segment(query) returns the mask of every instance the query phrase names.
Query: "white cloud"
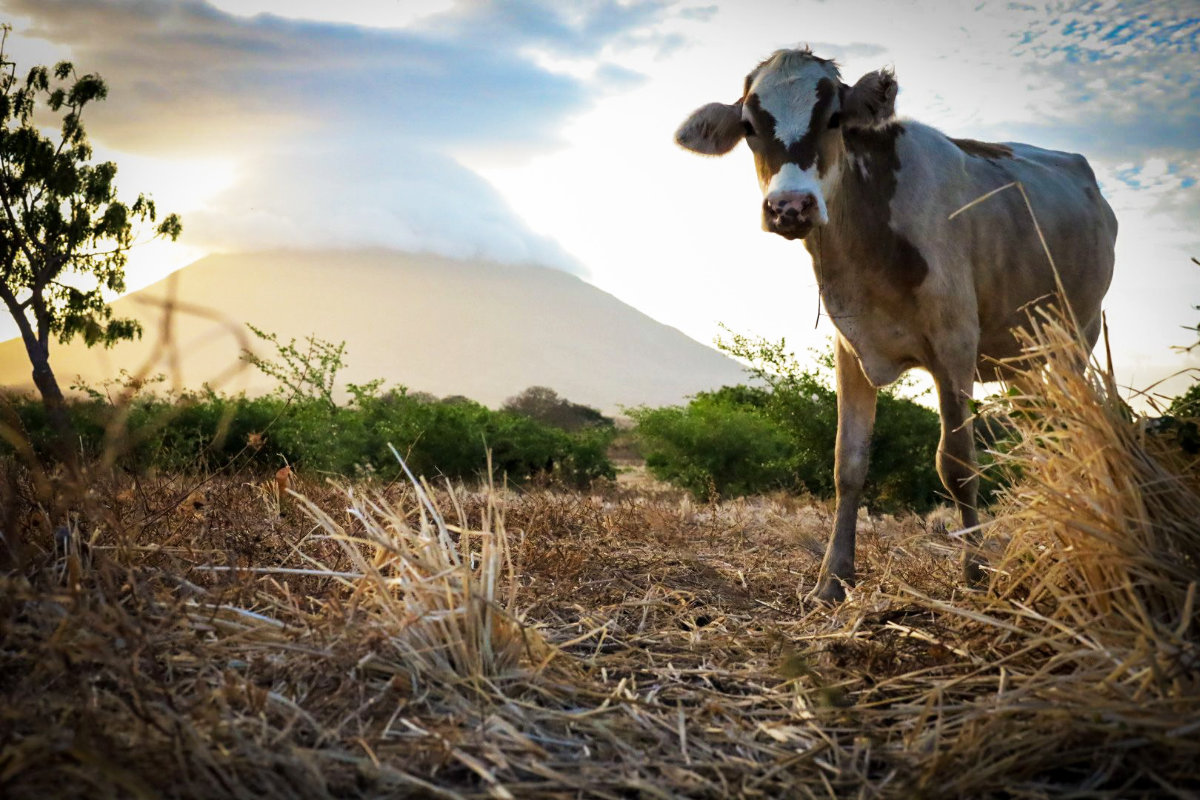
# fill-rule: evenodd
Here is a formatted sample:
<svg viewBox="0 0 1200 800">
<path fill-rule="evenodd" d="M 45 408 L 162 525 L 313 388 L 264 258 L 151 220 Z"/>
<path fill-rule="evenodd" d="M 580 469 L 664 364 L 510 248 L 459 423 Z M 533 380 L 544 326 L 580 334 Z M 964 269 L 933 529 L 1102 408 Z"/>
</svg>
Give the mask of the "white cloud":
<svg viewBox="0 0 1200 800">
<path fill-rule="evenodd" d="M 208 208 L 188 215 L 188 243 L 216 250 L 382 246 L 411 251 L 428 251 L 459 258 L 484 258 L 507 263 L 532 262 L 580 273 L 585 270 L 551 239 L 531 233 L 490 185 L 443 154 L 409 147 L 404 158 L 392 161 L 383 172 L 371 140 L 348 140 L 297 142 L 257 160 L 242 180 L 214 198 Z"/>
<path fill-rule="evenodd" d="M 88 109 L 89 131 L 97 142 L 114 150 L 169 159 L 220 159 L 237 162 L 239 179 L 204 209 L 191 209 L 184 220 L 186 241 L 193 245 L 222 249 L 280 246 L 385 245 L 507 261 L 537 260 L 579 272 L 582 268 L 558 246 L 530 231 L 491 187 L 454 161 L 458 150 L 504 151 L 512 158 L 562 145 L 558 132 L 565 121 L 615 89 L 632 85 L 641 77 L 606 58 L 606 49 L 630 36 L 646 38 L 645 27 L 663 13 L 664 4 L 655 0 L 563 6 L 550 2 L 472 2 L 432 8 L 400 30 L 267 16 L 239 17 L 205 2 L 185 0 L 4 0 L 5 9 L 30 21 L 21 32 L 68 48 L 80 69 L 102 73 L 110 87 L 110 100 Z M 530 50 L 589 61 L 587 75 L 548 68 L 529 55 Z M 649 37 L 660 48 L 670 42 Z"/>
</svg>

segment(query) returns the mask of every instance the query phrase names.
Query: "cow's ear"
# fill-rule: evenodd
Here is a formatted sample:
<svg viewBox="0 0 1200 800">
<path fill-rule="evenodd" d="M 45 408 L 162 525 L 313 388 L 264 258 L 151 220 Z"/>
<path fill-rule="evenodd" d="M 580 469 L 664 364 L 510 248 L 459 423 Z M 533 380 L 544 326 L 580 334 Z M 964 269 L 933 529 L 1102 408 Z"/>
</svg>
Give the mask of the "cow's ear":
<svg viewBox="0 0 1200 800">
<path fill-rule="evenodd" d="M 733 104 L 711 103 L 698 109 L 689 116 L 677 130 L 675 134 L 676 143 L 684 148 L 697 153 L 708 155 L 725 155 L 745 136 L 741 120 L 742 104 L 740 100 Z"/>
<path fill-rule="evenodd" d="M 868 128 L 884 125 L 894 117 L 898 85 L 893 71 L 884 69 L 875 72 L 867 73 L 852 87 L 842 87 L 842 99 L 841 124 L 847 127 L 861 127 Z"/>
</svg>

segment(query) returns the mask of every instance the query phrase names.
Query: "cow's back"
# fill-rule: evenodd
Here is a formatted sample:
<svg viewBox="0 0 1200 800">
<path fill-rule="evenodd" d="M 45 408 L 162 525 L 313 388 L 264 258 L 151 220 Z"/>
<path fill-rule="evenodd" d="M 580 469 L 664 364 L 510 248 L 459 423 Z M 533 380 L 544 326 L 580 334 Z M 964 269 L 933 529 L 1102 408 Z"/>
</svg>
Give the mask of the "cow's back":
<svg viewBox="0 0 1200 800">
<path fill-rule="evenodd" d="M 960 143 L 942 137 L 950 144 L 930 147 L 939 157 L 952 163 L 937 170 L 946 178 L 936 203 L 947 216 L 994 190 L 1009 186 L 947 221 L 943 233 L 952 244 L 943 250 L 970 262 L 978 310 L 981 356 L 1003 359 L 1017 354 L 1010 328 L 1026 323 L 1029 304 L 1048 298 L 1056 292 L 1055 268 L 1082 329 L 1093 344 L 1099 328 L 1101 302 L 1112 279 L 1117 222 L 1101 193 L 1092 170 L 1083 156 L 1019 143 L 992 145 Z M 1037 228 L 1045 238 L 1044 247 Z"/>
</svg>

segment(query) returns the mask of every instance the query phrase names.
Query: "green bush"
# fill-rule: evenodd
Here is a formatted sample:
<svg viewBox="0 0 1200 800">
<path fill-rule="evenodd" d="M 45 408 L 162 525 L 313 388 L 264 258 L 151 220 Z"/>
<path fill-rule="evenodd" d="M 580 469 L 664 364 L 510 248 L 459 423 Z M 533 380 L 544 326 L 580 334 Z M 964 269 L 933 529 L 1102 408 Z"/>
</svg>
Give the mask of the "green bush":
<svg viewBox="0 0 1200 800">
<path fill-rule="evenodd" d="M 517 413 L 493 410 L 462 397 L 446 402 L 402 388 L 381 392 L 379 382 L 349 387 L 351 402 L 338 405 L 333 393 L 337 373 L 343 365 L 344 348 L 309 336 L 306 347 L 280 343 L 275 335 L 253 332 L 276 347 L 280 360 L 246 359 L 279 382 L 280 391 L 264 397 L 228 396 L 210 390 L 165 396 L 153 393 L 145 383 L 124 377 L 106 385 L 103 391 L 81 386 L 87 397 L 68 404 L 85 458 L 104 458 L 130 471 L 210 472 L 225 469 L 274 470 L 286 463 L 307 471 L 345 476 L 374 474 L 389 480 L 401 473 L 390 447 L 395 447 L 415 474 L 470 480 L 486 476 L 489 449 L 496 478 L 520 482 L 542 476 L 578 486 L 616 475 L 606 451 L 616 431 L 609 425 L 568 431 Z M 44 458 L 51 454 L 54 436 L 41 403 L 24 395 L 5 396 L 3 419 Z"/>
<path fill-rule="evenodd" d="M 754 405 L 739 405 L 738 401 L 721 393 L 706 393 L 697 396 L 688 406 L 631 410 L 649 469 L 657 477 L 681 487 L 706 500 L 714 495 L 725 496 L 750 494 L 783 488 L 794 488 L 794 474 L 791 468 L 793 443 L 785 430 Z"/>
<path fill-rule="evenodd" d="M 873 508 L 888 510 L 903 508 L 925 511 L 948 500 L 944 487 L 936 471 L 936 455 L 941 433 L 940 420 L 936 413 L 911 400 L 882 391 L 878 398 L 876 423 L 871 445 L 870 462 L 866 487 L 866 502 Z"/>
<path fill-rule="evenodd" d="M 1200 419 L 1200 381 L 1193 384 L 1181 394 L 1173 399 L 1166 412 L 1169 416 L 1188 419 Z"/>
<path fill-rule="evenodd" d="M 711 495 L 734 496 L 782 489 L 826 498 L 835 496 L 833 469 L 837 422 L 836 393 L 828 386 L 828 373 L 832 368 L 832 353 L 818 355 L 814 368 L 802 368 L 781 342 L 777 344 L 734 335 L 731 342 L 717 342 L 725 351 L 751 362 L 750 371 L 763 385 L 725 387 L 717 391 L 697 394 L 687 406 L 633 411 L 638 437 L 651 473 L 705 498 Z M 863 500 L 874 510 L 927 509 L 942 501 L 943 490 L 934 461 L 941 428 L 936 413 L 886 389 L 879 394 L 869 470 Z"/>
<path fill-rule="evenodd" d="M 118 406 L 100 399 L 77 400 L 68 404 L 86 458 L 110 457 L 117 466 L 133 471 L 210 472 L 228 468 L 267 471 L 289 463 L 307 471 L 347 476 L 373 474 L 389 479 L 399 475 L 399 467 L 388 446 L 393 445 L 417 474 L 465 479 L 485 477 L 490 448 L 496 477 L 521 482 L 536 477 L 551 477 L 576 486 L 616 474 L 605 453 L 614 433 L 606 428 L 570 433 L 512 413 L 494 411 L 475 403 L 446 404 L 407 397 L 402 390 L 358 404 L 332 408 L 320 401 L 194 393 L 173 397 L 148 396 L 135 398 L 123 412 Z M 53 435 L 41 402 L 26 396 L 8 396 L 3 400 L 19 431 L 41 457 L 52 454 Z"/>
</svg>

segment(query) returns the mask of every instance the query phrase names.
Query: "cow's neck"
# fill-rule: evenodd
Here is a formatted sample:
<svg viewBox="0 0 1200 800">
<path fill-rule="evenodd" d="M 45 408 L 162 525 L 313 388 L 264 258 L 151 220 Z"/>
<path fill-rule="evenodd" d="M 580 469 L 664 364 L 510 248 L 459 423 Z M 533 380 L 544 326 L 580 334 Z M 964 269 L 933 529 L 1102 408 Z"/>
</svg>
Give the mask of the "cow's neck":
<svg viewBox="0 0 1200 800">
<path fill-rule="evenodd" d="M 927 260 L 911 241 L 891 226 L 891 205 L 897 191 L 900 162 L 897 144 L 905 132 L 900 122 L 880 129 L 844 131 L 844 145 L 826 195 L 829 222 L 806 237 L 805 245 L 810 253 L 826 312 L 863 358 L 871 350 L 880 354 L 874 377 L 885 379 L 902 363 L 912 363 L 909 344 L 874 340 L 897 328 L 896 321 L 910 319 L 915 309 L 914 293 L 929 271 Z M 883 355 L 883 351 L 894 351 L 895 358 Z"/>
<path fill-rule="evenodd" d="M 844 145 L 826 198 L 829 222 L 805 238 L 805 245 L 812 256 L 818 280 L 827 303 L 845 299 L 837 296 L 846 290 L 861 298 L 865 287 L 887 294 L 910 295 L 925 279 L 929 267 L 923 255 L 906 237 L 891 227 L 891 204 L 897 189 L 900 164 L 897 145 L 904 132 L 903 124 L 894 123 L 884 128 L 846 130 L 843 135 Z"/>
</svg>

